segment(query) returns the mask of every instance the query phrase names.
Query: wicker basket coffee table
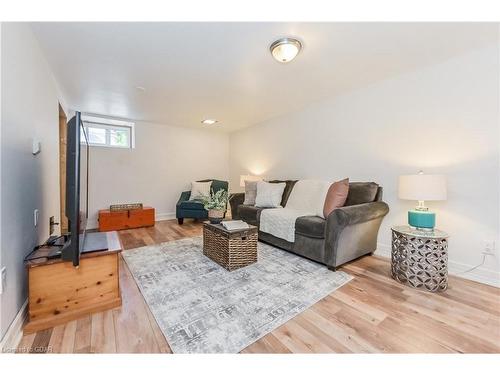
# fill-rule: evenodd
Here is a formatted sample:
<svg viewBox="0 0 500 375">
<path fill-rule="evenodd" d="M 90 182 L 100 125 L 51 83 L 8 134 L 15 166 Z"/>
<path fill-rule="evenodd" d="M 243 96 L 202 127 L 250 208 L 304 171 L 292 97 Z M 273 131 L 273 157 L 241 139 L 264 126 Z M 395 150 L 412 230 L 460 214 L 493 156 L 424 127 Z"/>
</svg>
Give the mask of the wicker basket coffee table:
<svg viewBox="0 0 500 375">
<path fill-rule="evenodd" d="M 252 226 L 248 229 L 228 231 L 220 224 L 216 224 L 204 223 L 203 232 L 203 254 L 223 267 L 230 271 L 232 271 L 247 266 L 257 261 L 257 248 L 258 232 L 256 226 Z"/>
</svg>

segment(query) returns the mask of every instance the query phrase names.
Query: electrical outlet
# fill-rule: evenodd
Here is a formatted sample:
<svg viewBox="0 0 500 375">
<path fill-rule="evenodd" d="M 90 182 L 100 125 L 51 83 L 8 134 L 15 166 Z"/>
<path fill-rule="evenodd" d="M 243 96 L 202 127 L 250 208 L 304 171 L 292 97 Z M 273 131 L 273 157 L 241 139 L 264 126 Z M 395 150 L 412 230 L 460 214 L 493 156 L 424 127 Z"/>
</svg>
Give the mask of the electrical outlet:
<svg viewBox="0 0 500 375">
<path fill-rule="evenodd" d="M 39 211 L 40 210 L 36 209 L 34 211 L 34 226 L 37 227 L 39 218 Z"/>
<path fill-rule="evenodd" d="M 0 271 L 0 294 L 2 294 L 4 289 L 6 288 L 6 267 L 2 267 Z"/>
<path fill-rule="evenodd" d="M 496 245 L 496 241 L 492 240 L 484 240 L 483 243 L 483 249 L 482 253 L 488 255 L 490 255 L 494 256 L 495 254 Z"/>
<path fill-rule="evenodd" d="M 49 236 L 53 234 L 55 230 L 55 226 L 59 225 L 60 224 L 55 222 L 55 217 L 53 216 L 52 215 L 49 219 Z"/>
</svg>

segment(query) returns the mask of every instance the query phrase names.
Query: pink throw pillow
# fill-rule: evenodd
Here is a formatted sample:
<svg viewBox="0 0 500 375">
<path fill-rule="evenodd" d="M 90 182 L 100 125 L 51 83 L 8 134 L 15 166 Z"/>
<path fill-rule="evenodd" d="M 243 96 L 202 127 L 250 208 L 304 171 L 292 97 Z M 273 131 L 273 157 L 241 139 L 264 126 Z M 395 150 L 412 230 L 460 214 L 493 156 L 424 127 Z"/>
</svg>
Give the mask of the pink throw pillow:
<svg viewBox="0 0 500 375">
<path fill-rule="evenodd" d="M 323 212 L 325 219 L 335 209 L 344 206 L 347 199 L 349 188 L 349 179 L 347 178 L 340 181 L 334 183 L 330 186 L 326 196 Z"/>
</svg>

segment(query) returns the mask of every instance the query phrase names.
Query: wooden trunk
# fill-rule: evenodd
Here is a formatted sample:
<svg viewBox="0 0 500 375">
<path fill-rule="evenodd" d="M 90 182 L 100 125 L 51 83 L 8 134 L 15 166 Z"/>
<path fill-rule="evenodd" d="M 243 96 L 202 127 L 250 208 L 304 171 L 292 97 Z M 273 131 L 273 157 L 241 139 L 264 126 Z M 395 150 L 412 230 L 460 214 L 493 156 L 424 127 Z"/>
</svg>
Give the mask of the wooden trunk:
<svg viewBox="0 0 500 375">
<path fill-rule="evenodd" d="M 145 208 L 121 211 L 99 210 L 99 231 L 110 231 L 143 227 L 154 226 L 155 216 L 155 209 L 151 207 L 143 207 Z"/>
</svg>

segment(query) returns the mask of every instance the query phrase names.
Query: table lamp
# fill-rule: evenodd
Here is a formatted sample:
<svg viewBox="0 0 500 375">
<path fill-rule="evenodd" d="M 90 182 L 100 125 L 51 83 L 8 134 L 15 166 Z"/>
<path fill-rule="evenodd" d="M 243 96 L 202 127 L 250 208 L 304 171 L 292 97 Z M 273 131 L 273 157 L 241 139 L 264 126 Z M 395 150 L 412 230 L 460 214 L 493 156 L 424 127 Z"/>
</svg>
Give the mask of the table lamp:
<svg viewBox="0 0 500 375">
<path fill-rule="evenodd" d="M 413 227 L 424 230 L 432 230 L 435 226 L 435 213 L 428 210 L 424 202 L 429 201 L 446 200 L 447 196 L 446 183 L 446 179 L 444 175 L 426 175 L 421 171 L 416 175 L 404 175 L 399 177 L 399 198 L 406 200 L 414 200 L 418 201 L 418 206 L 413 210 L 408 211 L 408 224 Z"/>
</svg>

